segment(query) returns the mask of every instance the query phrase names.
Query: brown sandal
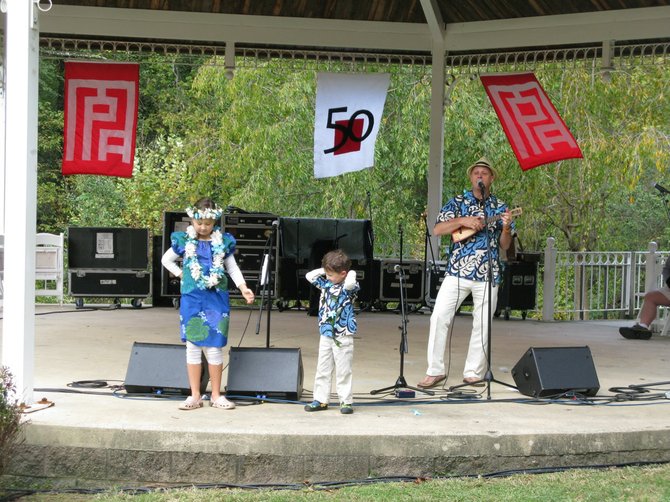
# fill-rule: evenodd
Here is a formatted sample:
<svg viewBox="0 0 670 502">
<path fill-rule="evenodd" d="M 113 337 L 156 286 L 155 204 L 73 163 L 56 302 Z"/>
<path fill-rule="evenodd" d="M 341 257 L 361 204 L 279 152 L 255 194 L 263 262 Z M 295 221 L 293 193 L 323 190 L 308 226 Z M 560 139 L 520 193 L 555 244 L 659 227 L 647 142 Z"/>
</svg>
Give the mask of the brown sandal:
<svg viewBox="0 0 670 502">
<path fill-rule="evenodd" d="M 430 388 L 435 386 L 446 379 L 446 375 L 440 375 L 434 376 L 426 375 L 422 381 L 417 384 L 418 387 L 423 388 Z"/>
<path fill-rule="evenodd" d="M 484 381 L 481 379 L 477 377 L 466 377 L 463 379 L 463 383 L 464 383 L 471 386 L 477 387 L 481 387 L 485 385 Z"/>
</svg>

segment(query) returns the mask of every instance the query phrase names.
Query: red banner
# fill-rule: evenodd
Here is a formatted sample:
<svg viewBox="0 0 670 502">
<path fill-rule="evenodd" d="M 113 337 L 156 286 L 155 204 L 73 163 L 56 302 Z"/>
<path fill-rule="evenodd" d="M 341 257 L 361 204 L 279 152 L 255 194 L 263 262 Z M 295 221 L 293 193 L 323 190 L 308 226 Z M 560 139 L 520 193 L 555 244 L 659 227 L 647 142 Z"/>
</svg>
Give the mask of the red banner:
<svg viewBox="0 0 670 502">
<path fill-rule="evenodd" d="M 139 84 L 139 64 L 115 63 L 65 62 L 64 151 L 62 169 L 63 175 L 80 174 L 91 174 L 126 177 L 132 176 L 135 149 Z"/>
<path fill-rule="evenodd" d="M 523 171 L 548 163 L 571 158 L 583 158 L 582 153 L 577 143 L 533 73 L 523 74 L 480 76 L 481 80 L 515 154 Z"/>
</svg>

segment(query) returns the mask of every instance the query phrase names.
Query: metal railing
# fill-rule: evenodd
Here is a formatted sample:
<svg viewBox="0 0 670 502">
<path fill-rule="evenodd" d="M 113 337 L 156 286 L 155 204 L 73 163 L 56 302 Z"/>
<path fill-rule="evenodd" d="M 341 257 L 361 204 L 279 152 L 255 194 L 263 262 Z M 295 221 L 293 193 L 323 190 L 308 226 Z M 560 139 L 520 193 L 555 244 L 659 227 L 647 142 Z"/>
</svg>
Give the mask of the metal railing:
<svg viewBox="0 0 670 502">
<path fill-rule="evenodd" d="M 635 317 L 641 305 L 645 292 L 662 286 L 661 273 L 663 265 L 669 254 L 668 252 L 659 252 L 656 242 L 650 242 L 647 251 L 615 252 L 564 252 L 556 250 L 554 238 L 548 238 L 544 256 L 542 314 L 542 320 L 567 319 L 598 319 Z"/>
</svg>

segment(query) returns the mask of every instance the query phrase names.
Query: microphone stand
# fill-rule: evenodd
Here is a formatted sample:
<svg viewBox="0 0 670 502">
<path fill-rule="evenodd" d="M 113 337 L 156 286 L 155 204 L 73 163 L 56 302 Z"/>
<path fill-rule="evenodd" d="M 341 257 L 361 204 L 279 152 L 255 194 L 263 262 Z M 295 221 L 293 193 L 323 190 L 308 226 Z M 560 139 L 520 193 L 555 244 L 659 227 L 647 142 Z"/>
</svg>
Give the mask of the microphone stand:
<svg viewBox="0 0 670 502">
<path fill-rule="evenodd" d="M 487 283 L 487 296 L 488 294 L 487 309 L 488 320 L 487 325 L 487 351 L 486 355 L 487 367 L 484 378 L 473 382 L 456 385 L 449 388 L 450 391 L 482 382 L 485 382 L 487 387 L 487 400 L 491 400 L 491 383 L 494 382 L 513 389 L 518 389 L 515 386 L 498 380 L 494 378 L 491 370 L 492 338 L 492 293 L 493 271 L 493 262 L 491 248 L 491 237 L 488 224 L 489 220 L 486 210 L 485 202 L 487 197 L 484 184 L 480 181 L 479 185 L 481 192 L 484 215 L 484 230 L 486 234 L 486 244 L 488 260 Z"/>
<path fill-rule="evenodd" d="M 300 298 L 300 267 L 301 263 L 300 248 L 300 221 L 299 218 L 296 222 L 296 248 L 295 281 L 296 300 L 295 307 L 300 311 L 302 306 Z"/>
<path fill-rule="evenodd" d="M 433 273 L 437 273 L 437 269 L 434 251 L 430 237 L 431 235 L 427 225 L 427 215 L 425 212 L 422 214 L 425 230 L 424 259 L 426 268 L 428 269 L 428 250 L 430 250 L 430 255 L 431 259 L 429 263 L 431 264 L 430 269 Z"/>
<path fill-rule="evenodd" d="M 278 226 L 278 222 L 273 222 L 272 226 L 272 230 L 268 238 L 267 252 L 264 256 L 261 266 L 260 280 L 261 288 L 261 301 L 259 307 L 259 316 L 256 328 L 256 335 L 260 334 L 260 329 L 262 314 L 264 307 L 267 309 L 266 332 L 266 348 L 270 348 L 270 332 L 271 320 L 272 298 L 272 289 L 270 285 L 271 278 L 272 250 L 274 246 L 275 237 L 275 233 Z"/>
<path fill-rule="evenodd" d="M 428 304 L 427 297 L 430 297 L 430 288 L 432 284 L 432 278 L 435 277 L 435 279 L 439 281 L 438 269 L 436 263 L 435 256 L 431 240 L 431 235 L 427 225 L 427 215 L 424 211 L 422 215 L 425 229 L 424 256 L 425 284 L 428 284 L 426 294 L 424 294 L 423 303 L 424 306 L 429 306 Z M 428 250 L 430 250 L 430 262 L 428 259 Z"/>
<path fill-rule="evenodd" d="M 371 198 L 370 191 L 367 191 L 366 194 L 368 210 L 369 217 L 370 223 L 370 232 L 369 236 L 370 238 L 371 249 L 374 249 L 374 242 L 375 238 L 374 233 L 373 220 L 371 204 Z"/>
<path fill-rule="evenodd" d="M 401 265 L 396 265 L 394 269 L 398 274 L 400 289 L 401 326 L 399 328 L 401 332 L 400 353 L 400 373 L 394 385 L 370 391 L 371 395 L 401 388 L 410 389 L 418 392 L 422 392 L 429 395 L 435 395 L 434 391 L 419 388 L 408 385 L 403 373 L 404 367 L 404 354 L 408 352 L 407 329 L 407 323 L 408 323 L 405 306 L 404 282 L 405 280 L 404 271 Z"/>
</svg>

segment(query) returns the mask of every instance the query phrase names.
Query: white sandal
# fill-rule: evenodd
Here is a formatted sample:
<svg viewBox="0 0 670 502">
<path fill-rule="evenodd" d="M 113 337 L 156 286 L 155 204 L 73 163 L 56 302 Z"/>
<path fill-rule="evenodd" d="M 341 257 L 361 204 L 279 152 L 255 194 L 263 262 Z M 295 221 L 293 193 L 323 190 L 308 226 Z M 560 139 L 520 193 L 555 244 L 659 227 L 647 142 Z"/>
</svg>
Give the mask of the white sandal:
<svg viewBox="0 0 670 502">
<path fill-rule="evenodd" d="M 192 410 L 197 409 L 203 407 L 203 402 L 202 398 L 195 399 L 190 395 L 184 402 L 180 404 L 179 409 L 182 410 Z"/>
<path fill-rule="evenodd" d="M 220 397 L 213 401 L 210 401 L 210 406 L 215 408 L 222 409 L 234 409 L 236 404 L 232 402 L 227 399 L 223 396 L 218 396 Z"/>
</svg>

